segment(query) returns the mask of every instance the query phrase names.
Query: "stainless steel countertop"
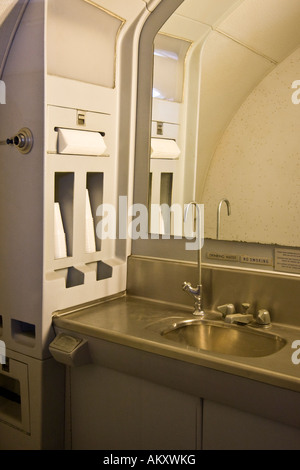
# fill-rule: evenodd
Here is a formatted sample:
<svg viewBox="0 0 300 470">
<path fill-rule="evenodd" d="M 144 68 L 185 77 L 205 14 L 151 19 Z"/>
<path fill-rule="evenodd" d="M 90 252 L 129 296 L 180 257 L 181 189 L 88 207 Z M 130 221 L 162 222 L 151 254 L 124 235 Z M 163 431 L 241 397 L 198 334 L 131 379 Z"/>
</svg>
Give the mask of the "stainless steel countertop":
<svg viewBox="0 0 300 470">
<path fill-rule="evenodd" d="M 192 311 L 176 306 L 135 297 L 131 297 L 124 294 L 123 296 L 56 312 L 53 315 L 54 326 L 67 331 L 104 340 L 159 355 L 247 378 L 295 391 L 300 392 L 300 364 L 293 364 L 292 355 L 295 351 L 291 346 L 294 340 L 300 340 L 300 328 L 291 327 L 281 324 L 272 324 L 271 328 L 263 331 L 268 334 L 275 334 L 285 339 L 287 343 L 281 350 L 271 355 L 262 357 L 240 357 L 214 353 L 201 350 L 170 341 L 160 334 L 163 329 L 175 322 L 193 318 Z M 247 325 L 240 328 L 249 328 Z"/>
</svg>

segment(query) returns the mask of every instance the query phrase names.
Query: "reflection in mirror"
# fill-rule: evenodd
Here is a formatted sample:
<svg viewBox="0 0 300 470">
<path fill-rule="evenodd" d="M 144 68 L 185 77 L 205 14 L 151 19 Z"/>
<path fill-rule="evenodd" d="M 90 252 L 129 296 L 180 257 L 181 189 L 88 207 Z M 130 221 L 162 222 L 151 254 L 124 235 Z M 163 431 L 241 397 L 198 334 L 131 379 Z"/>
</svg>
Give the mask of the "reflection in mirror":
<svg viewBox="0 0 300 470">
<path fill-rule="evenodd" d="M 185 58 L 192 42 L 165 34 L 157 34 L 154 45 L 154 63 L 151 145 L 149 188 L 150 186 L 149 199 L 150 206 L 155 205 L 161 208 L 160 212 L 151 211 L 150 225 L 152 233 L 167 234 L 176 232 L 174 220 L 174 212 L 170 212 L 170 207 L 181 203 L 182 195 L 182 173 L 184 165 L 184 154 L 182 150 L 182 143 L 180 137 L 180 124 L 184 85 Z"/>
<path fill-rule="evenodd" d="M 154 75 L 153 80 L 154 84 L 153 89 L 153 97 L 165 100 L 178 102 L 178 103 L 182 101 L 183 93 L 184 69 L 186 53 L 190 45 L 190 41 L 160 33 L 155 37 L 154 48 Z"/>
<path fill-rule="evenodd" d="M 195 200 L 205 206 L 205 238 L 216 239 L 218 204 L 223 199 L 229 199 L 231 206 L 231 217 L 226 216 L 226 207 L 222 207 L 220 239 L 224 240 L 293 246 L 299 246 L 298 235 L 300 229 L 299 208 L 300 153 L 297 124 L 299 120 L 300 107 L 292 100 L 293 92 L 292 85 L 299 78 L 300 52 L 300 30 L 298 26 L 300 15 L 300 2 L 292 0 L 288 2 L 280 0 L 229 0 L 221 3 L 216 0 L 185 0 L 164 25 L 155 40 L 154 73 L 154 88 L 152 118 L 152 139 L 159 138 L 176 141 L 180 154 L 175 157 L 161 158 L 150 160 L 151 180 L 151 201 L 160 203 L 161 173 L 172 175 L 172 183 L 165 177 L 169 188 L 162 192 L 171 191 L 171 202 L 183 205 Z M 184 59 L 182 73 L 175 66 L 174 51 L 175 37 L 179 41 L 187 41 L 189 46 L 185 49 L 177 49 L 176 54 Z M 166 221 L 156 224 L 154 231 L 164 233 Z M 158 168 L 159 159 L 165 166 Z M 169 128 L 167 134 L 161 134 L 165 128 Z M 177 94 L 180 87 L 183 91 L 181 96 Z M 180 86 L 179 74 L 184 78 Z"/>
</svg>

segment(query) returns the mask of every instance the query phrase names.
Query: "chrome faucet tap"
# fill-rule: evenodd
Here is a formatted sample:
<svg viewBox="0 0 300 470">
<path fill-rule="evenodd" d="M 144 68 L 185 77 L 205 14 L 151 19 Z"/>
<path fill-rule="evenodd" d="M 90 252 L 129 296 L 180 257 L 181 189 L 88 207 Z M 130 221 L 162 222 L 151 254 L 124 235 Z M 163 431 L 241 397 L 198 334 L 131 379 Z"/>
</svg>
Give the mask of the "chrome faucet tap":
<svg viewBox="0 0 300 470">
<path fill-rule="evenodd" d="M 221 209 L 223 202 L 225 202 L 227 206 L 227 211 L 228 217 L 231 213 L 231 207 L 230 203 L 228 199 L 222 199 L 219 204 L 218 206 L 217 213 L 217 239 L 219 239 L 220 231 L 220 215 Z"/>
<path fill-rule="evenodd" d="M 253 327 L 271 328 L 271 320 L 269 311 L 263 308 L 259 309 L 257 313 L 249 313 L 254 310 L 253 306 L 249 302 L 245 302 L 241 304 L 242 310 L 241 314 L 236 312 L 234 304 L 231 303 L 217 306 L 217 311 L 221 313 L 223 318 L 226 323 L 230 323 L 247 324 Z"/>
<path fill-rule="evenodd" d="M 259 309 L 256 316 L 256 324 L 265 328 L 269 328 L 271 325 L 271 320 L 269 311 L 265 309 Z"/>
<path fill-rule="evenodd" d="M 198 243 L 197 253 L 198 275 L 198 283 L 196 287 L 193 287 L 190 282 L 184 282 L 182 286 L 183 290 L 187 292 L 188 294 L 192 295 L 195 301 L 195 309 L 193 314 L 199 316 L 204 316 L 204 312 L 202 309 L 202 281 L 201 252 L 200 219 L 200 210 L 198 204 L 195 202 L 190 202 L 186 208 L 185 213 L 184 219 L 186 222 L 188 211 L 191 205 L 195 206 L 197 211 L 197 224 L 196 235 Z"/>
</svg>

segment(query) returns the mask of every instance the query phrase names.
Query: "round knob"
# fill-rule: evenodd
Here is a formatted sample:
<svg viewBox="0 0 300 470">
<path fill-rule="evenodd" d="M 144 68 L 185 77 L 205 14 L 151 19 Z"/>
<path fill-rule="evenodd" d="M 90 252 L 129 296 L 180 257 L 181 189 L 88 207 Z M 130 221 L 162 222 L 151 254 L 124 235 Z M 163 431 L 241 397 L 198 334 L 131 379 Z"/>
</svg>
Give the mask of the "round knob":
<svg viewBox="0 0 300 470">
<path fill-rule="evenodd" d="M 27 128 L 22 128 L 18 133 L 13 139 L 13 143 L 18 149 L 21 153 L 26 154 L 30 152 L 32 148 L 33 144 L 33 136 L 31 131 Z"/>
<path fill-rule="evenodd" d="M 270 314 L 268 310 L 264 309 L 260 309 L 257 314 L 257 318 L 256 319 L 257 323 L 266 325 L 270 324 L 271 320 L 270 319 Z"/>
</svg>

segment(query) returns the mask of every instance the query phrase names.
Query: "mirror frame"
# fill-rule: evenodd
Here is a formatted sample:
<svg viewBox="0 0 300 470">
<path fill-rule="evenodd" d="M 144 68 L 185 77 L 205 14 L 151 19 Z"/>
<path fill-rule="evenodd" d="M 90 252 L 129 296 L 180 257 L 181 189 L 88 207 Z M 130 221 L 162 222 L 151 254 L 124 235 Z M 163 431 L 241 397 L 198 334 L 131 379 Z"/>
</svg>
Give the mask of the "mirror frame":
<svg viewBox="0 0 300 470">
<path fill-rule="evenodd" d="M 148 185 L 150 165 L 150 158 L 151 138 L 150 134 L 152 114 L 153 63 L 154 41 L 156 35 L 163 25 L 174 12 L 185 0 L 162 0 L 160 3 L 150 15 L 144 24 L 140 37 L 138 56 L 137 104 L 136 117 L 135 163 L 133 197 L 133 203 L 137 204 L 141 204 L 148 207 L 149 196 Z M 142 239 L 132 240 L 132 254 L 141 254 L 155 257 L 159 257 L 159 253 L 164 253 L 163 257 L 186 260 L 185 244 L 185 240 L 175 240 L 171 237 L 167 236 L 168 242 L 160 235 L 158 240 L 156 234 L 152 237 L 150 233 L 147 240 Z M 190 255 L 190 260 L 193 260 L 195 254 L 191 250 Z"/>
</svg>

